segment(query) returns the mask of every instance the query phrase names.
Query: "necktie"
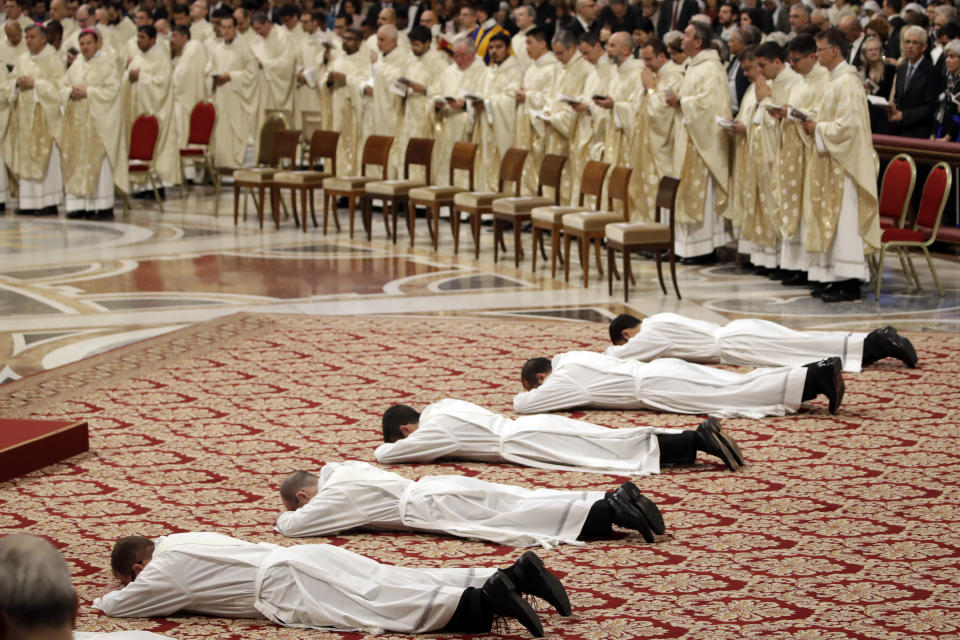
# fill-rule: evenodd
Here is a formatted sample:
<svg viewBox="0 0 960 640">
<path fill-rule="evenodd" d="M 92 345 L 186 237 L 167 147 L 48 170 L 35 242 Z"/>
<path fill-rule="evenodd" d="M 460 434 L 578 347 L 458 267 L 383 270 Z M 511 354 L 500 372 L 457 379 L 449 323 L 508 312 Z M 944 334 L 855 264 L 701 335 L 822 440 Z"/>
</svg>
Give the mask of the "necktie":
<svg viewBox="0 0 960 640">
<path fill-rule="evenodd" d="M 681 5 L 683 0 L 673 0 L 673 12 L 671 30 L 676 30 Z"/>
<path fill-rule="evenodd" d="M 916 67 L 916 63 L 909 64 L 906 78 L 905 87 L 908 86 L 914 74 Z"/>
</svg>

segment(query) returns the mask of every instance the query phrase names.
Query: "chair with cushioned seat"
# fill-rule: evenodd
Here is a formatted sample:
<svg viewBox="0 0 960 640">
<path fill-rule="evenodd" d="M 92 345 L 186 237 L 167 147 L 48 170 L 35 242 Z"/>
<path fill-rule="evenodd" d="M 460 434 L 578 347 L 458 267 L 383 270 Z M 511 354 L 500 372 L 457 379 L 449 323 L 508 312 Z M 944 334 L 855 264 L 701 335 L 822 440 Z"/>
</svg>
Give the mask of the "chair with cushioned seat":
<svg viewBox="0 0 960 640">
<path fill-rule="evenodd" d="M 131 130 L 128 160 L 128 174 L 131 182 L 149 183 L 162 212 L 163 203 L 158 190 L 158 184 L 162 182 L 154 167 L 156 147 L 159 135 L 159 124 L 156 117 L 144 114 L 139 116 L 134 122 Z M 130 209 L 129 194 L 125 194 L 124 201 L 124 208 L 127 213 Z"/>
<path fill-rule="evenodd" d="M 200 165 L 206 169 L 215 186 L 215 217 L 218 213 L 221 185 L 220 174 L 214 167 L 211 154 L 210 143 L 216 120 L 216 110 L 214 105 L 207 101 L 201 101 L 194 106 L 190 114 L 187 146 L 179 149 L 181 176 L 181 190 L 186 186 L 185 165 L 195 166 Z"/>
<path fill-rule="evenodd" d="M 498 180 L 497 192 L 479 191 L 473 191 L 457 193 L 454 197 L 454 208 L 452 221 L 454 241 L 454 253 L 458 254 L 459 240 L 460 216 L 461 212 L 465 212 L 470 216 L 471 228 L 473 235 L 475 248 L 475 258 L 479 258 L 480 226 L 482 215 L 492 212 L 492 205 L 494 201 L 512 195 L 504 190 L 506 182 L 513 183 L 514 187 L 513 196 L 519 196 L 524 162 L 529 152 L 523 149 L 509 148 L 505 154 L 501 162 Z"/>
<path fill-rule="evenodd" d="M 605 228 L 608 262 L 608 281 L 609 295 L 613 295 L 613 282 L 615 266 L 614 252 L 619 249 L 623 255 L 623 277 L 625 301 L 628 302 L 629 282 L 632 272 L 630 266 L 630 252 L 640 250 L 652 251 L 655 255 L 659 280 L 663 293 L 667 293 L 663 278 L 661 264 L 661 252 L 666 250 L 669 255 L 671 276 L 678 299 L 681 299 L 675 272 L 674 225 L 676 197 L 680 179 L 664 175 L 659 184 L 656 201 L 656 221 L 652 223 L 636 222 L 622 222 L 608 223 Z M 664 211 L 669 215 L 669 223 L 661 223 Z"/>
<path fill-rule="evenodd" d="M 590 265 L 589 256 L 591 243 L 596 245 L 596 259 L 600 277 L 603 277 L 601 244 L 605 236 L 606 224 L 616 222 L 627 222 L 629 218 L 629 184 L 633 169 L 619 166 L 612 171 L 608 189 L 608 202 L 606 210 L 571 213 L 564 216 L 561 221 L 564 238 L 565 281 L 569 282 L 570 247 L 573 238 L 578 238 L 578 248 L 583 274 L 584 287 L 588 287 Z M 620 212 L 616 210 L 616 202 L 620 202 Z"/>
<path fill-rule="evenodd" d="M 952 182 L 952 174 L 948 164 L 942 161 L 933 166 L 925 182 L 915 220 L 912 228 L 891 227 L 883 230 L 879 254 L 876 281 L 875 301 L 879 299 L 882 280 L 883 259 L 887 250 L 891 249 L 897 252 L 901 259 L 901 263 L 909 266 L 904 268 L 904 274 L 908 281 L 912 280 L 917 290 L 921 289 L 920 281 L 910 255 L 910 248 L 920 248 L 926 258 L 940 297 L 944 296 L 945 292 L 940 282 L 931 257 L 927 248 L 936 240 L 941 222 L 943 211 L 949 195 Z"/>
<path fill-rule="evenodd" d="M 911 156 L 901 153 L 893 158 L 885 169 L 881 183 L 879 197 L 879 220 L 881 229 L 897 227 L 903 228 L 907 220 L 909 208 L 916 181 L 916 166 Z M 873 254 L 870 258 L 869 265 L 875 277 L 878 272 L 878 254 Z M 908 267 L 904 257 L 900 255 L 902 269 L 906 272 Z"/>
<path fill-rule="evenodd" d="M 603 183 L 610 164 L 598 161 L 589 161 L 584 168 L 580 185 L 578 206 L 566 206 L 552 205 L 534 208 L 531 212 L 532 226 L 532 272 L 536 272 L 536 252 L 539 240 L 541 251 L 543 251 L 542 232 L 549 231 L 551 235 L 551 277 L 556 278 L 556 263 L 560 250 L 559 242 L 563 226 L 563 217 L 567 214 L 592 210 L 585 206 L 585 196 L 594 196 L 594 208 L 599 209 L 601 205 Z"/>
<path fill-rule="evenodd" d="M 274 157 L 274 166 L 266 167 L 255 167 L 243 169 L 236 169 L 233 174 L 234 180 L 234 223 L 238 225 L 238 208 L 241 189 L 250 189 L 254 194 L 254 200 L 257 207 L 257 211 L 259 226 L 262 230 L 264 221 L 265 197 L 268 190 L 273 194 L 273 178 L 286 164 L 292 168 L 295 164 L 297 146 L 299 142 L 300 132 L 296 130 L 281 130 L 276 135 L 272 150 Z M 272 212 L 276 229 L 279 229 L 279 213 L 274 205 Z M 246 214 L 246 198 L 244 198 L 244 211 Z"/>
<path fill-rule="evenodd" d="M 322 187 L 323 180 L 336 174 L 336 155 L 340 132 L 317 130 L 311 136 L 307 170 L 278 171 L 274 176 L 271 196 L 276 208 L 276 199 L 282 198 L 282 189 L 291 189 L 292 208 L 295 219 L 297 215 L 296 198 L 298 191 L 301 197 L 303 214 L 302 221 L 302 232 L 307 233 L 307 212 L 308 196 L 310 214 L 314 227 L 318 226 L 315 214 L 314 191 Z M 323 160 L 323 169 L 319 170 L 315 168 L 317 162 Z"/>
<path fill-rule="evenodd" d="M 504 223 L 512 222 L 514 231 L 514 244 L 515 266 L 519 268 L 519 262 L 523 254 L 521 239 L 522 224 L 530 220 L 532 209 L 553 205 L 559 206 L 562 172 L 568 157 L 548 153 L 543 159 L 539 173 L 539 182 L 536 196 L 513 196 L 494 200 L 491 207 L 494 217 L 494 262 L 497 262 L 499 245 L 502 241 Z M 554 195 L 553 199 L 547 198 L 542 194 L 545 187 L 552 188 Z"/>
<path fill-rule="evenodd" d="M 410 180 L 410 166 L 423 166 L 428 180 L 431 173 L 431 159 L 434 139 L 412 138 L 408 141 L 405 153 L 403 179 L 375 181 L 366 185 L 364 201 L 364 217 L 369 220 L 372 216 L 372 201 L 376 199 L 382 202 L 382 210 L 386 223 L 389 205 L 392 221 L 392 243 L 397 244 L 397 211 L 401 204 L 407 208 L 408 229 L 413 246 L 413 228 L 408 201 L 408 195 L 411 189 L 428 186 L 425 180 Z M 367 240 L 371 239 L 372 223 L 367 228 Z M 390 225 L 387 225 L 387 233 L 391 233 Z"/>
<path fill-rule="evenodd" d="M 333 201 L 334 219 L 339 230 L 337 199 L 342 196 L 348 199 L 349 215 L 349 235 L 353 238 L 356 206 L 358 199 L 362 199 L 365 193 L 365 188 L 368 183 L 387 179 L 387 171 L 390 148 L 393 142 L 393 137 L 372 135 L 368 137 L 364 145 L 361 157 L 361 175 L 343 176 L 334 176 L 323 179 L 322 186 L 324 193 L 324 209 L 323 232 L 326 236 L 328 226 L 327 222 L 330 202 Z M 367 169 L 369 165 L 381 167 L 381 176 L 367 175 Z M 366 226 L 368 221 L 364 218 L 363 222 Z"/>
<path fill-rule="evenodd" d="M 444 186 L 436 185 L 427 186 L 411 189 L 408 195 L 409 216 L 408 225 L 410 229 L 410 247 L 414 246 L 414 230 L 416 207 L 423 206 L 429 210 L 427 222 L 433 243 L 434 252 L 438 249 L 439 229 L 439 212 L 441 208 L 448 207 L 453 211 L 455 194 L 473 191 L 474 187 L 474 170 L 476 154 L 478 145 L 466 142 L 456 142 L 451 153 L 449 173 L 449 185 Z M 466 171 L 468 176 L 468 188 L 455 186 L 455 174 L 457 170 Z"/>
</svg>

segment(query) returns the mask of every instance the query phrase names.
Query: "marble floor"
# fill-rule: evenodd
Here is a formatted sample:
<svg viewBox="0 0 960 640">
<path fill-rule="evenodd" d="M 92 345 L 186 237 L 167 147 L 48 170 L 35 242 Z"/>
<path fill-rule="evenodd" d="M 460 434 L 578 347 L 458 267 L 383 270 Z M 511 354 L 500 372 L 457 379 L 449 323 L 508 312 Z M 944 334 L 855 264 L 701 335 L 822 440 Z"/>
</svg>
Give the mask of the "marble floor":
<svg viewBox="0 0 960 640">
<path fill-rule="evenodd" d="M 441 219 L 439 251 L 433 252 L 424 219 L 418 218 L 414 249 L 402 222 L 397 246 L 389 241 L 380 215 L 375 213 L 372 242 L 359 231 L 352 240 L 345 231 L 325 236 L 312 226 L 305 235 L 286 219 L 278 232 L 270 225 L 260 231 L 254 213 L 234 227 L 232 194 L 223 193 L 217 216 L 212 188 L 195 187 L 187 192 L 169 189 L 162 213 L 153 201 L 136 201 L 131 213 L 112 222 L 77 221 L 50 217 L 20 217 L 8 211 L 0 220 L 0 381 L 7 381 L 198 322 L 239 311 L 320 314 L 493 316 L 528 321 L 602 322 L 626 310 L 641 316 L 667 310 L 717 322 L 740 317 L 762 317 L 797 328 L 868 328 L 890 323 L 907 330 L 960 331 L 960 262 L 954 253 L 937 254 L 935 261 L 947 295 L 939 297 L 924 261 L 916 261 L 924 289 L 911 292 L 896 259 L 887 259 L 879 303 L 865 286 L 863 300 L 829 305 L 809 296 L 806 288 L 786 287 L 729 263 L 705 267 L 677 267 L 682 300 L 661 293 L 653 261 L 634 261 L 636 285 L 631 287 L 630 305 L 624 305 L 622 285 L 616 281 L 613 296 L 608 295 L 606 276 L 599 278 L 593 262 L 589 288 L 583 288 L 579 264 L 571 264 L 570 283 L 550 277 L 549 264 L 539 259 L 537 273 L 530 272 L 528 233 L 526 259 L 515 270 L 512 250 L 494 264 L 491 227 L 483 226 L 480 259 L 474 261 L 468 225 L 461 225 L 461 255 L 454 255 L 449 223 Z"/>
</svg>

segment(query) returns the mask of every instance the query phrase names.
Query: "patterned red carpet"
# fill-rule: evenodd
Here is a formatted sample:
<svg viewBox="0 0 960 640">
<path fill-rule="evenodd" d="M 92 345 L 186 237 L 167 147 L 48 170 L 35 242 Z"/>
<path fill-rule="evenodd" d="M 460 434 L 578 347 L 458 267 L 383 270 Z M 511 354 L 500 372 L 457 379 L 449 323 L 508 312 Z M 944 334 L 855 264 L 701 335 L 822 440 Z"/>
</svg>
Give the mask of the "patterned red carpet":
<svg viewBox="0 0 960 640">
<path fill-rule="evenodd" d="M 252 540 L 290 544 L 270 529 L 279 505 L 276 489 L 283 474 L 297 468 L 316 469 L 324 460 L 373 459 L 382 409 L 397 401 L 419 407 L 444 397 L 460 397 L 508 414 L 525 358 L 578 348 L 602 349 L 606 326 L 533 322 L 239 315 L 193 327 L 0 387 L 0 416 L 89 420 L 91 452 L 0 486 L 0 534 L 24 530 L 52 538 L 70 562 L 81 600 L 80 630 L 151 629 L 182 638 L 315 638 L 351 635 L 277 628 L 263 621 L 236 621 L 185 616 L 151 620 L 111 620 L 88 607 L 109 582 L 108 555 L 112 542 L 121 535 L 213 530 Z M 838 416 L 829 416 L 824 401 L 782 419 L 725 421 L 740 441 L 749 465 L 733 474 L 712 459 L 637 481 L 662 507 L 671 537 L 651 546 L 635 535 L 580 547 L 566 546 L 540 554 L 562 576 L 570 592 L 575 615 L 567 620 L 541 608 L 547 636 L 592 639 L 623 638 L 944 638 L 960 636 L 958 493 L 960 481 L 958 377 L 960 336 L 951 334 L 911 334 L 921 359 L 917 371 L 890 360 L 847 378 L 846 400 Z M 381 560 L 411 566 L 505 565 L 518 551 L 490 544 L 427 536 L 362 534 L 322 539 Z M 626 478 L 470 463 L 395 468 L 408 476 L 456 472 L 526 486 L 609 489 Z M 696 416 L 594 411 L 572 414 L 605 425 L 696 425 Z M 515 623 L 507 628 L 510 636 L 527 637 Z"/>
</svg>

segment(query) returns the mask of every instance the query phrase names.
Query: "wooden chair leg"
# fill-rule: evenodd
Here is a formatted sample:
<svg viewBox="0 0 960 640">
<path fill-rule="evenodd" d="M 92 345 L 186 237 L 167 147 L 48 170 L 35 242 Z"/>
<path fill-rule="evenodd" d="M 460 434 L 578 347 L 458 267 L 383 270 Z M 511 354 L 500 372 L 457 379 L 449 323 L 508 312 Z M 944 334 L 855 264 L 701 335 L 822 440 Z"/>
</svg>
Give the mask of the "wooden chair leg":
<svg viewBox="0 0 960 640">
<path fill-rule="evenodd" d="M 239 193 L 240 189 L 238 185 L 234 182 L 234 223 L 236 227 L 238 225 L 239 215 Z"/>
<path fill-rule="evenodd" d="M 602 263 L 602 239 L 597 237 L 592 238 L 596 245 L 596 252 L 595 252 L 598 269 L 599 277 L 601 277 L 604 275 Z"/>
<path fill-rule="evenodd" d="M 349 197 L 348 207 L 349 215 L 349 235 L 350 239 L 353 239 L 354 233 L 354 226 L 356 202 L 354 196 L 351 194 Z"/>
<path fill-rule="evenodd" d="M 583 284 L 586 289 L 589 285 L 589 264 L 590 243 L 588 238 L 587 239 L 586 235 L 578 237 L 579 256 L 583 274 Z"/>
<path fill-rule="evenodd" d="M 263 185 L 258 185 L 259 202 L 257 202 L 257 212 L 259 225 L 260 229 L 263 229 L 264 219 L 264 208 L 265 204 L 264 200 L 265 196 L 265 189 Z"/>
<path fill-rule="evenodd" d="M 415 244 L 415 230 L 416 208 L 408 199 L 406 202 L 407 224 L 410 237 L 410 248 L 413 248 Z"/>
<path fill-rule="evenodd" d="M 458 208 L 454 207 L 452 216 L 451 217 L 451 226 L 454 245 L 454 254 L 458 256 L 460 228 L 460 220 L 461 212 Z M 435 251 L 437 246 L 435 241 Z"/>
<path fill-rule="evenodd" d="M 678 301 L 682 298 L 679 290 L 678 283 L 676 275 L 676 267 L 675 269 L 676 257 L 672 245 L 669 249 L 670 268 L 671 276 L 673 282 L 675 291 L 677 295 Z"/>
<path fill-rule="evenodd" d="M 537 244 L 538 240 L 542 241 L 541 234 L 541 229 L 534 224 L 531 234 L 532 236 L 532 247 L 531 270 L 532 274 L 536 272 L 537 251 Z"/>
<path fill-rule="evenodd" d="M 314 228 L 318 227 L 315 208 L 315 191 L 312 187 L 306 190 L 309 194 L 310 213 Z M 306 223 L 304 220 L 304 232 L 306 232 Z"/>
<path fill-rule="evenodd" d="M 666 294 L 667 292 L 663 278 L 662 272 L 661 261 L 661 252 L 658 248 L 655 251 L 655 258 L 657 269 L 658 278 L 660 283 L 661 288 L 663 293 Z"/>
<path fill-rule="evenodd" d="M 307 233 L 307 197 L 308 189 L 305 188 L 300 189 L 301 202 L 302 232 Z M 292 198 L 295 201 L 296 192 L 291 190 Z M 310 204 L 312 205 L 312 194 Z M 293 213 L 296 213 L 295 208 Z"/>
<path fill-rule="evenodd" d="M 479 259 L 480 238 L 481 228 L 481 214 L 478 210 L 477 212 L 471 212 L 471 229 L 473 234 L 475 253 L 475 259 Z"/>
<path fill-rule="evenodd" d="M 434 252 L 438 251 L 439 229 L 439 212 L 440 204 L 435 202 L 431 204 L 430 211 L 430 217 L 427 219 L 428 229 L 430 233 Z"/>
<path fill-rule="evenodd" d="M 627 245 L 624 245 L 622 249 L 623 269 L 624 273 L 631 273 L 630 260 L 630 252 L 631 248 Z M 624 300 L 627 304 L 629 293 L 629 286 L 626 276 L 623 281 L 624 283 Z"/>
<path fill-rule="evenodd" d="M 564 233 L 564 274 L 565 282 L 569 282 L 569 272 L 571 244 L 571 235 L 568 233 Z"/>
<path fill-rule="evenodd" d="M 519 264 L 522 253 L 521 223 L 519 219 L 514 219 L 514 242 L 515 264 L 515 268 L 519 268 Z M 534 254 L 536 250 L 534 247 Z"/>
<path fill-rule="evenodd" d="M 561 229 L 554 225 L 551 231 L 551 254 L 550 258 L 551 262 L 551 277 L 555 279 L 556 277 L 556 266 L 558 255 L 560 252 L 560 241 Z"/>
<path fill-rule="evenodd" d="M 495 216 L 493 221 L 494 237 L 494 262 L 497 263 L 498 261 L 500 245 L 502 234 L 502 221 Z"/>
<path fill-rule="evenodd" d="M 613 278 L 615 262 L 614 250 L 610 246 L 608 242 L 607 251 L 608 273 L 608 295 L 612 297 L 613 293 Z"/>
</svg>

